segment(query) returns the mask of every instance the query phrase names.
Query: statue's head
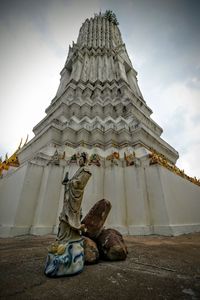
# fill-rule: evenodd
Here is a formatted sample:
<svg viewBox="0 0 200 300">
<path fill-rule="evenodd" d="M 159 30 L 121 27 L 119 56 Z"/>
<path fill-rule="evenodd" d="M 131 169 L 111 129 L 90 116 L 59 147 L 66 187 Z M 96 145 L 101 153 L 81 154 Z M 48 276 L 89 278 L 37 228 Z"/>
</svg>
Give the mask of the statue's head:
<svg viewBox="0 0 200 300">
<path fill-rule="evenodd" d="M 91 176 L 92 175 L 90 171 L 85 168 L 80 168 L 72 179 L 74 187 L 78 189 L 84 189 L 88 181 Z"/>
<path fill-rule="evenodd" d="M 86 165 L 87 159 L 87 153 L 86 152 L 82 152 L 79 160 L 79 166 L 82 167 Z"/>
</svg>

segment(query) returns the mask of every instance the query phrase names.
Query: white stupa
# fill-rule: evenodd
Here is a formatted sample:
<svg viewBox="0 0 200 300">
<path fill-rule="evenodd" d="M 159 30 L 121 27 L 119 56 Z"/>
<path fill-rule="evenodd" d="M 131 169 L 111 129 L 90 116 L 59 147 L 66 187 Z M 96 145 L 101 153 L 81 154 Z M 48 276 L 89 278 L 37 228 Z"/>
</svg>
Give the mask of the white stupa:
<svg viewBox="0 0 200 300">
<path fill-rule="evenodd" d="M 200 194 L 199 181 L 187 176 L 175 166 L 178 155 L 177 151 L 161 138 L 162 128 L 151 119 L 152 110 L 148 107 L 139 88 L 137 80 L 137 73 L 130 60 L 121 36 L 116 17 L 110 10 L 85 21 L 81 26 L 77 41 L 69 49 L 67 60 L 61 72 L 61 78 L 59 87 L 55 97 L 46 110 L 46 117 L 38 124 L 33 129 L 35 137 L 18 152 L 20 166 L 0 179 L 0 230 L 1 236 L 12 236 L 22 234 L 47 234 L 56 232 L 59 214 L 62 206 L 63 196 L 63 187 L 61 183 L 67 170 L 70 178 L 76 170 L 81 152 L 85 155 L 92 174 L 84 195 L 83 206 L 83 215 L 87 212 L 95 202 L 103 198 L 108 199 L 112 204 L 112 209 L 107 222 L 109 226 L 127 234 L 164 234 L 169 235 L 185 233 L 200 230 Z"/>
</svg>

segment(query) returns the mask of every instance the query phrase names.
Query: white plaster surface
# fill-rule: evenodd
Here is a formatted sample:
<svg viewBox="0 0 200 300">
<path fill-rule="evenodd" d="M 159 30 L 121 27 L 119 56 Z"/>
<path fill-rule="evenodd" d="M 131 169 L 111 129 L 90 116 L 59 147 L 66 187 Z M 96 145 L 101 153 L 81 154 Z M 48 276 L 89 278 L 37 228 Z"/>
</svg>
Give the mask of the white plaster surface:
<svg viewBox="0 0 200 300">
<path fill-rule="evenodd" d="M 140 166 L 132 166 L 126 167 L 111 165 L 109 161 L 106 167 L 89 166 L 92 176 L 85 190 L 83 201 L 83 216 L 87 213 L 92 206 L 99 200 L 104 198 L 109 200 L 113 205 L 105 226 L 114 228 L 125 234 L 144 235 L 151 234 L 176 235 L 200 230 L 200 188 L 187 180 L 180 177 L 161 166 L 157 165 L 148 166 L 145 162 Z M 0 180 L 0 236 L 13 236 L 30 233 L 35 234 L 42 234 L 57 233 L 58 219 L 63 203 L 63 188 L 62 181 L 67 170 L 70 177 L 74 174 L 78 167 L 75 163 L 65 167 L 53 165 L 41 166 L 31 163 L 27 163 L 16 171 Z"/>
<path fill-rule="evenodd" d="M 27 169 L 27 166 L 22 166 L 24 167 L 19 168 L 13 173 L 8 175 L 0 180 L 0 222 L 1 226 L 0 228 L 0 232 L 2 236 L 9 236 L 12 228 L 15 224 L 15 220 L 17 211 L 19 207 L 19 204 L 24 181 Z"/>
</svg>

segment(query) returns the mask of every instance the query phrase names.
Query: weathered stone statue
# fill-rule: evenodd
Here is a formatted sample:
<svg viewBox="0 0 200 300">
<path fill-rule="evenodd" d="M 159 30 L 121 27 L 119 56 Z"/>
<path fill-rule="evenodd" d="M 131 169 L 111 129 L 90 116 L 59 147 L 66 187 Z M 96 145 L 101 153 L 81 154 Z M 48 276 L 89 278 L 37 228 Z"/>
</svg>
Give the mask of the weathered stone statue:
<svg viewBox="0 0 200 300">
<path fill-rule="evenodd" d="M 80 167 L 71 179 L 68 178 L 68 171 L 62 183 L 65 185 L 64 199 L 63 208 L 59 218 L 59 227 L 56 242 L 50 246 L 46 264 L 45 269 L 45 273 L 47 276 L 54 277 L 77 274 L 83 270 L 84 262 L 84 258 L 83 241 L 81 235 L 81 231 L 84 230 L 84 224 L 81 224 L 81 206 L 84 190 L 85 187 L 91 175 L 89 171 L 84 168 L 84 164 L 80 163 Z"/>
</svg>

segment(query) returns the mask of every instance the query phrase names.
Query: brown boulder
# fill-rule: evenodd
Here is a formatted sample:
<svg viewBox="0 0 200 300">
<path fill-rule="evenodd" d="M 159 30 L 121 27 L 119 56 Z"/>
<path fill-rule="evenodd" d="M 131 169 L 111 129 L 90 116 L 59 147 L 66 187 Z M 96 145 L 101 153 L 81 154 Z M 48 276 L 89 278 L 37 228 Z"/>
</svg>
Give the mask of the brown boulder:
<svg viewBox="0 0 200 300">
<path fill-rule="evenodd" d="M 128 251 L 122 236 L 117 230 L 111 229 L 104 229 L 98 237 L 97 239 L 97 243 L 101 258 L 104 259 L 113 261 L 118 260 L 125 260 L 127 256 Z"/>
<path fill-rule="evenodd" d="M 84 234 L 86 236 L 92 239 L 96 239 L 101 232 L 103 228 L 103 226 L 109 213 L 111 208 L 111 204 L 108 200 L 104 199 L 98 201 L 90 210 L 86 216 L 84 218 L 81 223 L 84 224 L 87 230 Z"/>
<path fill-rule="evenodd" d="M 94 264 L 98 262 L 99 256 L 99 252 L 96 243 L 94 241 L 87 237 L 83 237 L 84 239 L 84 250 L 85 264 Z"/>
</svg>

